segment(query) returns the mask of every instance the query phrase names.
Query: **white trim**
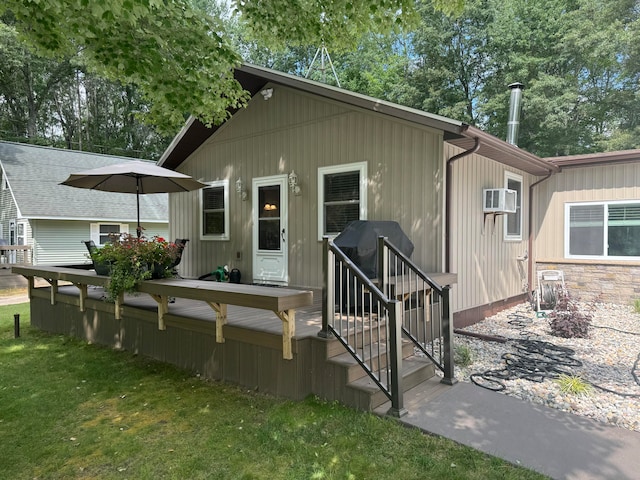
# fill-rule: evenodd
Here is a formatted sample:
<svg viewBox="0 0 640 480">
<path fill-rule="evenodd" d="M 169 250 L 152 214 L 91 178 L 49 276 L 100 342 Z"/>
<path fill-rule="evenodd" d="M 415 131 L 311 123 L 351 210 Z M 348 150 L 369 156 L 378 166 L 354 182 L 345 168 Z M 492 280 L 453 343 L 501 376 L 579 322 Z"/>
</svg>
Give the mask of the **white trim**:
<svg viewBox="0 0 640 480">
<path fill-rule="evenodd" d="M 360 177 L 360 187 L 359 220 L 367 220 L 367 190 L 368 192 L 367 161 L 323 167 L 318 167 L 318 240 L 321 240 L 325 234 L 324 229 L 324 176 L 328 174 L 353 172 L 358 170 Z M 332 236 L 338 232 L 331 232 Z"/>
<path fill-rule="evenodd" d="M 199 226 L 200 240 L 207 241 L 228 241 L 230 238 L 230 221 L 229 192 L 229 180 L 227 179 L 209 182 L 205 182 L 208 186 L 201 189 L 200 188 L 198 197 L 199 201 L 198 210 L 199 208 Z M 203 204 L 203 193 L 207 188 L 211 188 L 214 187 L 223 187 L 224 191 L 224 234 L 205 234 L 204 231 Z"/>
<path fill-rule="evenodd" d="M 611 256 L 607 254 L 608 250 L 608 208 L 610 205 L 633 204 L 640 204 L 640 200 L 631 199 L 626 200 L 602 201 L 576 202 L 566 202 L 564 210 L 564 258 L 569 259 L 602 260 L 633 261 L 640 261 L 640 256 Z M 601 205 L 604 207 L 603 218 L 603 255 L 570 255 L 570 208 L 573 206 L 587 206 L 589 205 Z"/>
<path fill-rule="evenodd" d="M 504 187 L 508 189 L 509 185 L 508 184 L 509 180 L 520 182 L 520 191 L 516 199 L 516 213 L 505 213 L 503 220 L 503 240 L 506 242 L 511 242 L 522 241 L 524 201 L 523 203 L 524 191 L 524 187 L 523 176 L 509 171 L 504 171 Z M 517 235 L 509 234 L 508 229 L 508 221 L 511 215 L 519 215 L 519 232 Z"/>
</svg>

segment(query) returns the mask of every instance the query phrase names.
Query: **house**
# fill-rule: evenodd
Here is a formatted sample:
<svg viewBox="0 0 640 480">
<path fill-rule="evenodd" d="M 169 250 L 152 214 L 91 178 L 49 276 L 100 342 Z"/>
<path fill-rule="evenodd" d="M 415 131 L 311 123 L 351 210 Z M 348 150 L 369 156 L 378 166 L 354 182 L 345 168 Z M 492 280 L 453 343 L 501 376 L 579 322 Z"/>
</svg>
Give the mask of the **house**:
<svg viewBox="0 0 640 480">
<path fill-rule="evenodd" d="M 252 96 L 246 108 L 234 112 L 221 126 L 207 127 L 191 117 L 162 156 L 158 164 L 198 178 L 210 186 L 198 192 L 169 194 L 169 222 L 172 236 L 183 236 L 192 239 L 181 266 L 181 275 L 195 278 L 222 265 L 240 269 L 243 282 L 320 288 L 322 284 L 322 237 L 338 234 L 350 220 L 396 220 L 415 246 L 412 259 L 425 272 L 456 272 L 459 278 L 451 295 L 456 326 L 476 321 L 496 309 L 524 299 L 531 284 L 528 252 L 531 247 L 530 189 L 539 179 L 559 171 L 560 167 L 462 122 L 394 104 L 264 68 L 244 64 L 235 70 L 236 78 Z M 509 210 L 484 208 L 484 189 L 506 189 L 517 191 L 516 202 Z"/>
<path fill-rule="evenodd" d="M 87 250 L 82 242 L 90 239 L 101 246 L 110 232 L 136 232 L 136 204 L 134 195 L 87 190 L 60 185 L 71 173 L 132 160 L 127 158 L 8 142 L 0 142 L 0 236 L 7 244 L 31 246 L 33 264 L 67 265 L 88 263 Z M 168 232 L 167 217 L 168 211 L 166 194 L 140 196 L 142 223 L 146 236 L 160 235 L 165 237 Z"/>
<path fill-rule="evenodd" d="M 535 215 L 535 246 L 533 253 L 537 270 L 551 269 L 563 271 L 567 288 L 572 295 L 585 301 L 595 300 L 614 303 L 631 304 L 640 297 L 640 150 L 621 151 L 550 158 L 545 159 L 562 168 L 561 172 L 550 177 L 536 186 Z"/>
</svg>

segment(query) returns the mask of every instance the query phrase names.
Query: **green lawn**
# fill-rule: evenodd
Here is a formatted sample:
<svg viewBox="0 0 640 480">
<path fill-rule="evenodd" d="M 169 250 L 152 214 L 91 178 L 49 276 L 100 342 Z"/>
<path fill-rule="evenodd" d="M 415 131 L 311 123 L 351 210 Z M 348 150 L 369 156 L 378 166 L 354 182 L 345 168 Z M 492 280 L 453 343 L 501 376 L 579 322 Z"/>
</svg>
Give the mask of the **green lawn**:
<svg viewBox="0 0 640 480">
<path fill-rule="evenodd" d="M 0 477 L 13 479 L 74 478 L 155 479 L 392 479 L 535 479 L 543 477 L 447 440 L 425 435 L 395 422 L 311 398 L 303 402 L 285 401 L 222 383 L 207 381 L 164 364 L 57 335 L 49 335 L 30 328 L 28 304 L 0 307 Z M 14 313 L 21 315 L 22 337 L 14 339 Z"/>
</svg>

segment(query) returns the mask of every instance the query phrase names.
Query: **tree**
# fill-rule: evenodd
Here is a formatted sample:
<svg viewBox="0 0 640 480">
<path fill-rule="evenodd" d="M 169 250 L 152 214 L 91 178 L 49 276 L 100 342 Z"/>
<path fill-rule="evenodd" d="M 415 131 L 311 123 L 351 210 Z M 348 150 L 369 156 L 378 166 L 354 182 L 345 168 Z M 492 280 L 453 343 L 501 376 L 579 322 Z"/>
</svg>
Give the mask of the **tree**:
<svg viewBox="0 0 640 480">
<path fill-rule="evenodd" d="M 126 84 L 130 83 L 139 87 L 151 107 L 144 117 L 162 131 L 172 132 L 183 123 L 185 114 L 194 115 L 206 124 L 219 123 L 229 116 L 227 109 L 241 107 L 247 100 L 247 94 L 233 78 L 233 69 L 241 60 L 224 34 L 224 26 L 221 20 L 195 10 L 188 0 L 103 0 L 96 2 L 84 0 L 5 0 L 0 8 L 0 14 L 11 12 L 22 37 L 42 53 L 60 56 L 79 55 L 89 71 Z M 270 45 L 330 43 L 334 49 L 352 44 L 364 30 L 386 31 L 413 18 L 413 0 L 358 0 L 327 2 L 320 0 L 272 0 L 268 1 L 238 0 L 236 6 L 253 35 Z M 464 0 L 438 0 L 441 8 L 451 10 Z"/>
</svg>

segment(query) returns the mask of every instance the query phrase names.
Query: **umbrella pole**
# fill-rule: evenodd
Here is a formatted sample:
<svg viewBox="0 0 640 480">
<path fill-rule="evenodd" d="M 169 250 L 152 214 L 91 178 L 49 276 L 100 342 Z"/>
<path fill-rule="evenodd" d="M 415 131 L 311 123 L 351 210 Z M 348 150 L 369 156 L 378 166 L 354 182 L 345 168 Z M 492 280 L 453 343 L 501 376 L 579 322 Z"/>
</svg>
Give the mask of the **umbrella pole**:
<svg viewBox="0 0 640 480">
<path fill-rule="evenodd" d="M 139 202 L 140 178 L 136 176 L 136 190 L 137 212 L 137 228 L 136 226 L 137 238 L 139 239 L 141 238 L 141 234 L 140 215 L 140 206 Z"/>
</svg>

